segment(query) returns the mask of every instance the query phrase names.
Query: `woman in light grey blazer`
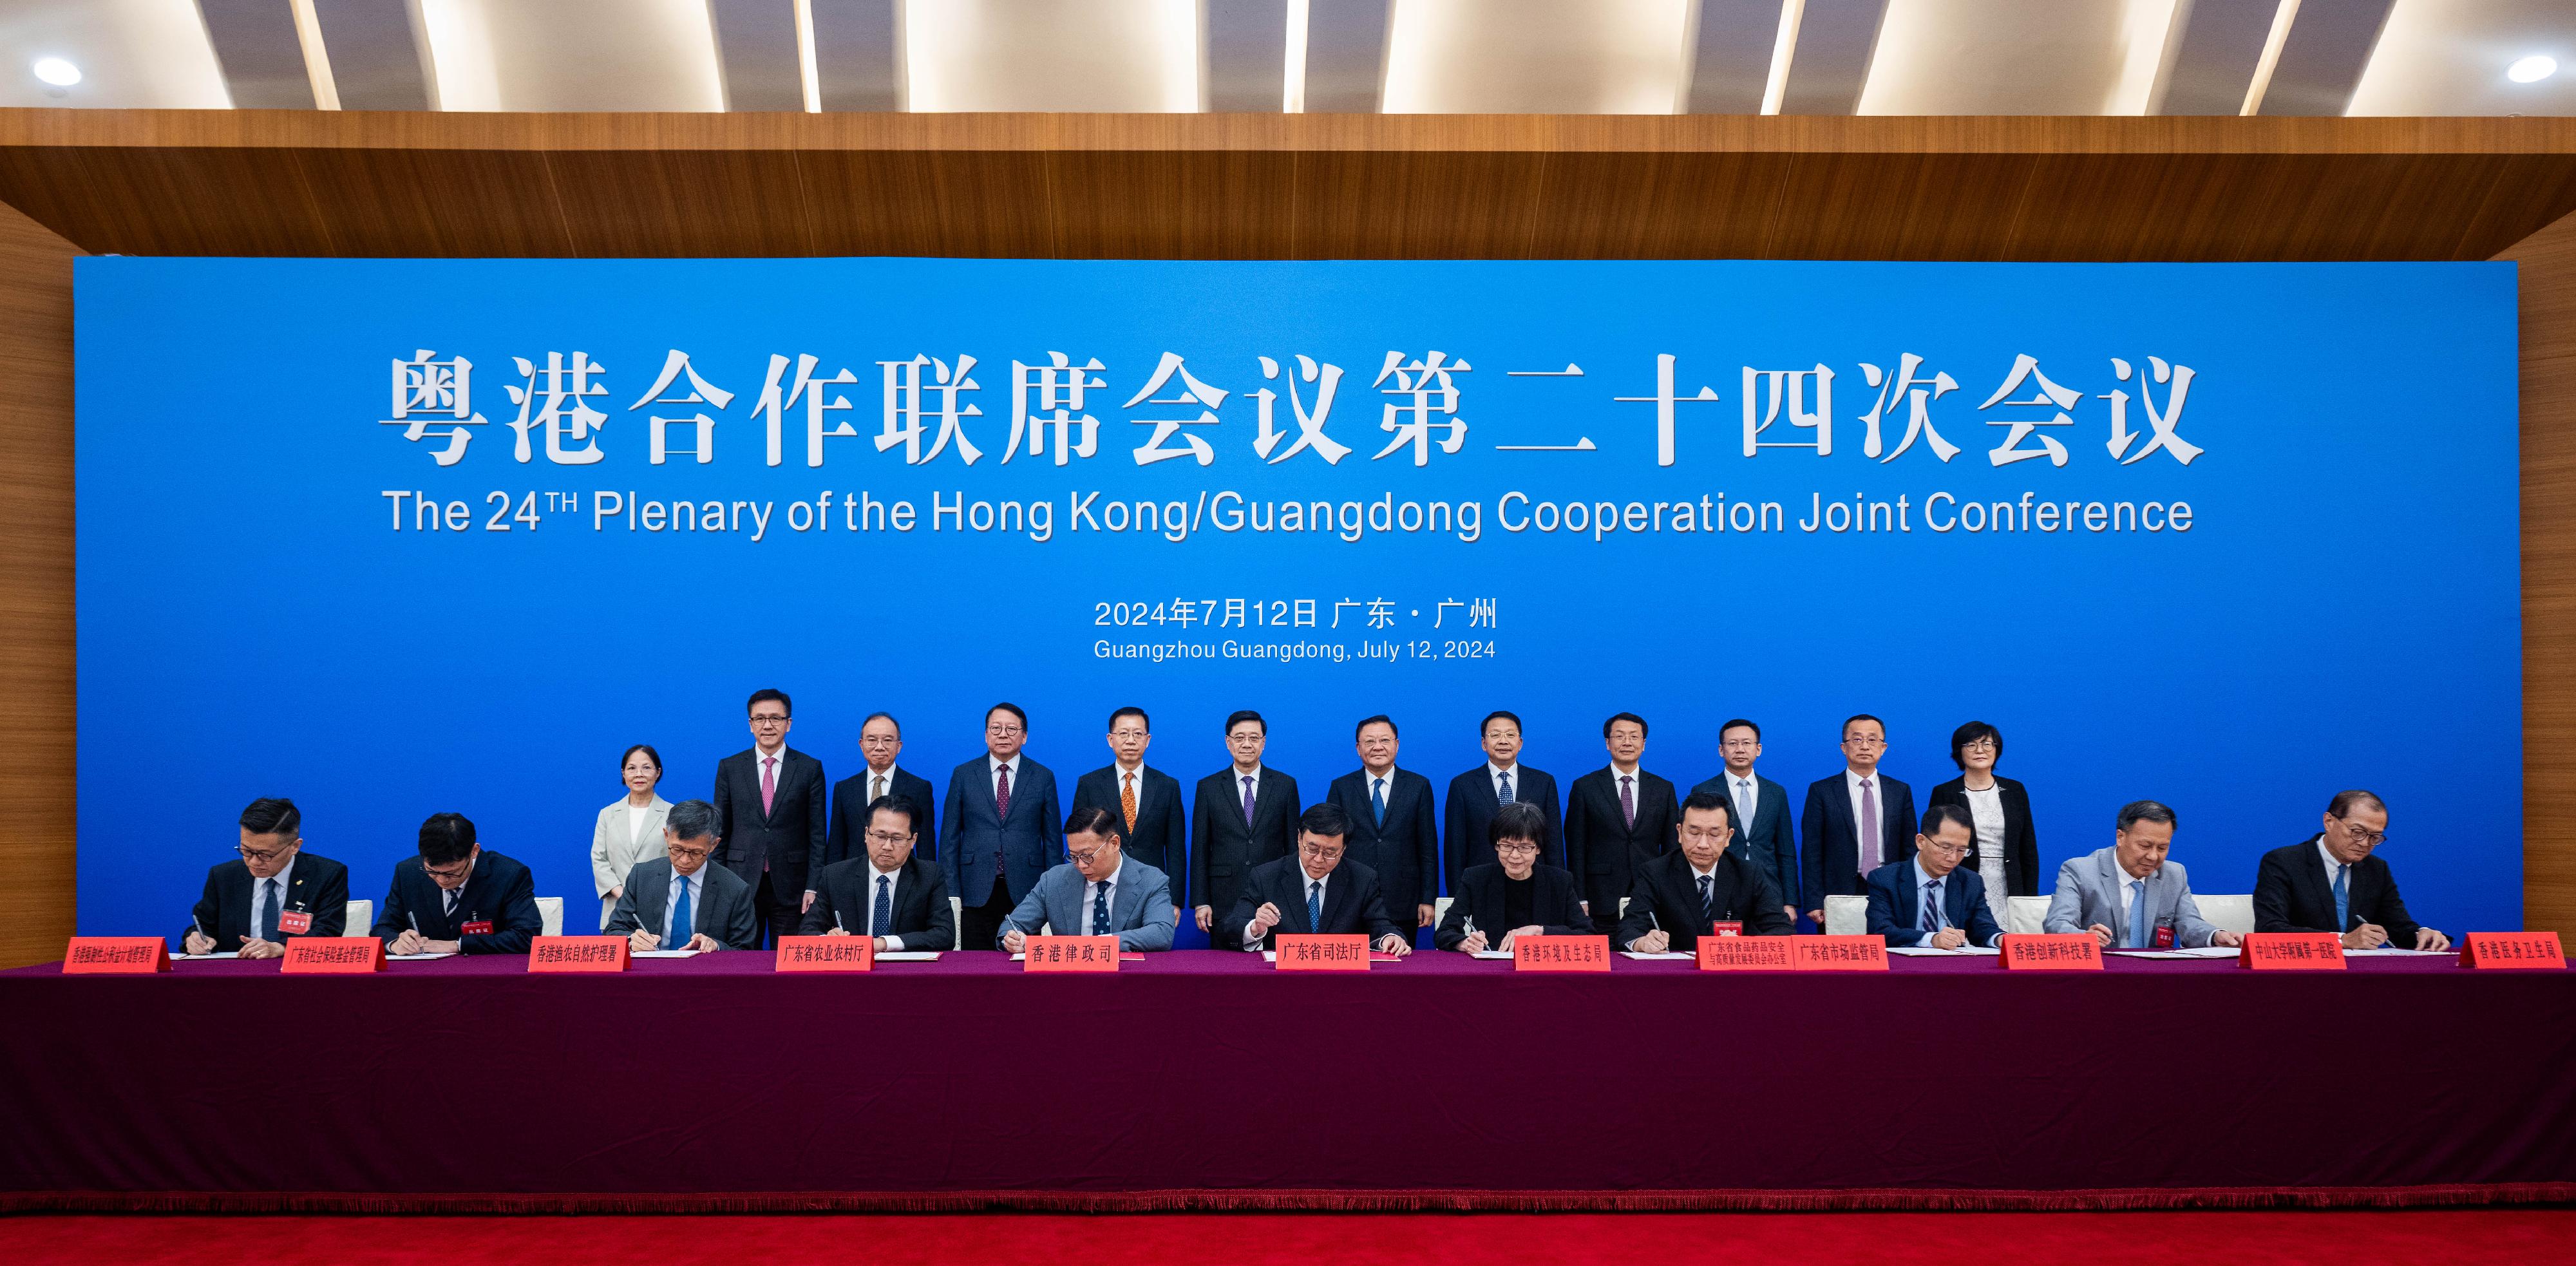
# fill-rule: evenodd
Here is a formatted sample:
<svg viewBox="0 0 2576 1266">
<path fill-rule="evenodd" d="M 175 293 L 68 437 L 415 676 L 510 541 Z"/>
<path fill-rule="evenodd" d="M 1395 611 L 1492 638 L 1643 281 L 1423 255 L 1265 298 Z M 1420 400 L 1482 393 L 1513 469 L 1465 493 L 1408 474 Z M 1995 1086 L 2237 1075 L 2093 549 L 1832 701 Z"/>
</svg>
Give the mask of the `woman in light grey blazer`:
<svg viewBox="0 0 2576 1266">
<path fill-rule="evenodd" d="M 662 827 L 672 806 L 654 791 L 664 771 L 658 753 L 650 745 L 638 744 L 627 749 L 621 761 L 621 774 L 628 794 L 599 811 L 591 853 L 595 887 L 602 901 L 599 925 L 604 929 L 616 907 L 626 877 L 638 862 L 665 855 Z"/>
</svg>

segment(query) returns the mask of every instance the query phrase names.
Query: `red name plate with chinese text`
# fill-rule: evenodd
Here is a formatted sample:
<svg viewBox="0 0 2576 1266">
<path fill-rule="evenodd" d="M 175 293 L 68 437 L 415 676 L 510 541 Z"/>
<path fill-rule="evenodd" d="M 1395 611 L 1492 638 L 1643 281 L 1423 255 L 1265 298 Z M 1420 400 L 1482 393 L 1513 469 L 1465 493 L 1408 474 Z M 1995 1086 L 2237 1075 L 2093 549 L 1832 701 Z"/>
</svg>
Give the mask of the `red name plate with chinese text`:
<svg viewBox="0 0 2576 1266">
<path fill-rule="evenodd" d="M 2461 947 L 2460 966 L 2491 969 L 2564 969 L 2566 965 L 2560 935 L 2553 931 L 2527 931 L 2508 933 L 2466 933 Z"/>
<path fill-rule="evenodd" d="M 528 961 L 529 972 L 570 973 L 610 973 L 627 971 L 629 963 L 629 939 L 621 936 L 540 936 L 533 938 Z"/>
<path fill-rule="evenodd" d="M 1791 944 L 1791 966 L 1794 970 L 1811 971 L 1843 970 L 1850 971 L 1886 971 L 1889 967 L 1884 937 L 1879 935 L 1821 935 L 1788 938 Z"/>
<path fill-rule="evenodd" d="M 2343 970 L 2346 964 L 2339 938 L 2331 933 L 2297 933 L 2249 934 L 2244 937 L 2239 959 L 2240 966 L 2256 970 Z"/>
<path fill-rule="evenodd" d="M 2001 966 L 2008 970 L 2102 970 L 2104 966 L 2099 940 L 2090 933 L 2069 934 L 2009 934 L 2001 938 Z"/>
<path fill-rule="evenodd" d="M 1719 937 L 1738 937 L 1742 935 L 1743 925 L 1741 921 L 1717 921 L 1712 924 L 1711 935 Z"/>
<path fill-rule="evenodd" d="M 171 967 L 166 942 L 156 937 L 76 937 L 69 938 L 62 974 L 147 974 L 170 971 Z"/>
<path fill-rule="evenodd" d="M 1280 934 L 1273 938 L 1277 969 L 1312 971 L 1366 971 L 1371 957 L 1367 937 L 1362 934 Z"/>
<path fill-rule="evenodd" d="M 281 971 L 288 974 L 363 974 L 384 971 L 386 961 L 383 941 L 369 936 L 328 938 L 303 936 L 287 941 Z"/>
<path fill-rule="evenodd" d="M 1787 970 L 1792 968 L 1792 937 L 1703 936 L 1696 940 L 1697 968 L 1704 971 L 1757 970 Z"/>
<path fill-rule="evenodd" d="M 1024 970 L 1030 972 L 1114 972 L 1118 970 L 1119 955 L 1116 935 L 1076 936 L 1038 935 L 1024 937 Z"/>
<path fill-rule="evenodd" d="M 1515 971 L 1562 972 L 1606 972 L 1610 970 L 1609 938 L 1605 935 L 1539 935 L 1515 938 L 1513 963 Z"/>
<path fill-rule="evenodd" d="M 870 936 L 800 936 L 779 936 L 774 970 L 778 972 L 864 972 L 873 970 L 874 938 Z"/>
</svg>

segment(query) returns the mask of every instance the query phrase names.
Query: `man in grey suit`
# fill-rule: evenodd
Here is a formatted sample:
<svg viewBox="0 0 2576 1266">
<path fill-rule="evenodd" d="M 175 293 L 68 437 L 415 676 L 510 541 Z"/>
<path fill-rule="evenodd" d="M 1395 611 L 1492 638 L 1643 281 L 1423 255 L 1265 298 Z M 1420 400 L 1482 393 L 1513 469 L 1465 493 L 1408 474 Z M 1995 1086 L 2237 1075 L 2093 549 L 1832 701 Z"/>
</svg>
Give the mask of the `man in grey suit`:
<svg viewBox="0 0 2576 1266">
<path fill-rule="evenodd" d="M 1004 921 L 998 943 L 1006 952 L 1021 952 L 1026 936 L 1045 926 L 1055 935 L 1116 935 L 1121 951 L 1160 951 L 1171 947 L 1177 923 L 1167 875 L 1158 869 L 1124 855 L 1119 811 L 1089 804 L 1074 809 L 1063 829 L 1069 862 L 1048 869 Z"/>
<path fill-rule="evenodd" d="M 2103 947 L 2114 949 L 2158 949 L 2240 945 L 2241 935 L 2217 928 L 2202 918 L 2190 890 L 2184 866 L 2167 860 L 2177 823 L 2172 809 L 2150 799 L 2126 804 L 2117 815 L 2114 845 L 2062 863 L 2045 922 L 2045 931 L 2055 934 L 2091 933 Z"/>
<path fill-rule="evenodd" d="M 759 948 L 758 925 L 751 886 L 728 868 L 706 864 L 721 842 L 716 830 L 717 812 L 709 802 L 692 799 L 671 807 L 663 831 L 667 857 L 640 862 L 628 873 L 617 904 L 603 932 L 628 936 L 632 950 L 683 949 L 698 951 Z"/>
</svg>

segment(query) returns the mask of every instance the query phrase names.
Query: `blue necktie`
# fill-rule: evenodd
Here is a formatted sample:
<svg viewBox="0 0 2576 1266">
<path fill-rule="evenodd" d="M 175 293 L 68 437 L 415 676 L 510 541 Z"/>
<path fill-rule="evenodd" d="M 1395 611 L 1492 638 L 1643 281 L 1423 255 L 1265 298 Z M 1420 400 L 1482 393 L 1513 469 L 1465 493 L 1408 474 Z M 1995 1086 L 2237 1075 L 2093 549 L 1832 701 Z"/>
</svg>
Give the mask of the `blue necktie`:
<svg viewBox="0 0 2576 1266">
<path fill-rule="evenodd" d="M 1372 781 L 1372 792 L 1371 797 L 1375 821 L 1379 825 L 1383 825 L 1386 808 L 1384 796 L 1384 779 L 1380 778 Z"/>
<path fill-rule="evenodd" d="M 661 949 L 677 949 L 685 947 L 693 935 L 693 914 L 691 896 L 692 880 L 687 875 L 678 879 L 678 890 L 667 934 L 662 938 Z"/>
<path fill-rule="evenodd" d="M 280 883 L 276 877 L 262 880 L 264 899 L 258 925 L 257 939 L 276 943 L 279 939 L 278 924 L 280 915 L 279 900 Z"/>
<path fill-rule="evenodd" d="M 1309 918 L 1309 932 L 1320 931 L 1321 913 L 1321 881 L 1310 881 L 1307 903 L 1307 910 Z"/>
<path fill-rule="evenodd" d="M 1514 802 L 1514 794 L 1509 771 L 1504 771 L 1501 775 L 1499 784 L 1498 799 L 1501 804 L 1509 804 Z"/>
<path fill-rule="evenodd" d="M 1095 897 L 1093 902 L 1091 935 L 1105 935 L 1110 934 L 1109 886 L 1105 883 L 1095 884 Z"/>
<path fill-rule="evenodd" d="M 2143 880 L 2135 880 L 2130 884 L 2133 894 L 2129 915 L 2128 944 L 2130 948 L 2145 948 L 2148 943 L 2146 931 L 2146 911 Z"/>
<path fill-rule="evenodd" d="M 891 880 L 889 876 L 879 875 L 879 882 L 873 905 L 869 931 L 871 935 L 878 936 L 890 935 L 892 922 L 890 888 Z"/>
<path fill-rule="evenodd" d="M 1941 917 L 1938 879 L 1924 884 L 1920 923 L 1923 931 L 1929 934 L 1936 933 L 1942 929 L 1946 922 Z"/>
<path fill-rule="evenodd" d="M 2349 864 L 2338 865 L 2332 890 L 2335 906 L 2338 933 L 2350 930 L 2347 879 Z"/>
</svg>

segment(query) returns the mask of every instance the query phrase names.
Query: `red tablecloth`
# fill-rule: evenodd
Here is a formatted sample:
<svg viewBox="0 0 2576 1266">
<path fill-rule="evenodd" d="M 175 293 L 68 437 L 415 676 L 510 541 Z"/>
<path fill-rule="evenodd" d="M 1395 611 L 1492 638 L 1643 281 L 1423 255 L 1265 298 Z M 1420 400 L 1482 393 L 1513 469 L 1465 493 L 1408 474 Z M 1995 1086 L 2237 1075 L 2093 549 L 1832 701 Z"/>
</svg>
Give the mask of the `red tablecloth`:
<svg viewBox="0 0 2576 1266">
<path fill-rule="evenodd" d="M 888 1208 L 958 1199 L 1194 1192 L 1196 1202 L 1473 1191 L 1642 1206 L 1699 1193 L 2126 1193 L 2111 1202 L 2374 1197 L 2414 1189 L 2569 1199 L 2576 1185 L 2576 982 L 2565 973 L 2473 972 L 2444 959 L 2356 959 L 2344 973 L 2250 973 L 2224 962 L 2116 961 L 2101 974 L 2007 974 L 1990 959 L 1898 959 L 1887 974 L 1702 974 L 1685 963 L 1618 960 L 1609 975 L 1539 975 L 1436 952 L 1354 974 L 1277 973 L 1250 954 L 1158 954 L 1109 976 L 1032 976 L 991 952 L 836 976 L 774 975 L 767 954 L 638 961 L 624 976 L 531 976 L 519 958 L 393 964 L 382 976 L 278 978 L 275 963 L 190 962 L 161 977 L 63 977 L 51 966 L 0 974 L 0 1208 L 109 1202 L 180 1207 L 234 1193 L 596 1195 L 644 1207 L 704 1207 L 725 1194 L 826 1193 Z"/>
</svg>

